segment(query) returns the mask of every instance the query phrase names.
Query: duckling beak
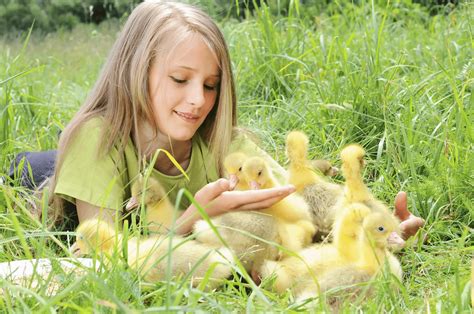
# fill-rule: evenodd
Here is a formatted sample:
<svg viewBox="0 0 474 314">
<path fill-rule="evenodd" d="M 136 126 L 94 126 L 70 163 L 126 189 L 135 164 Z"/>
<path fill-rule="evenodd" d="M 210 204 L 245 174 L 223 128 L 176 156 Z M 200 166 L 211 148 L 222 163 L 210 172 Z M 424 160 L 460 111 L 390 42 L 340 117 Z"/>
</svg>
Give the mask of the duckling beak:
<svg viewBox="0 0 474 314">
<path fill-rule="evenodd" d="M 391 247 L 402 248 L 405 246 L 405 242 L 400 236 L 397 232 L 393 231 L 389 236 L 387 240 L 388 245 Z"/>
<path fill-rule="evenodd" d="M 336 176 L 339 172 L 339 169 L 338 168 L 333 166 L 334 167 L 329 168 L 331 169 L 329 170 L 327 175 L 331 177 L 332 177 Z"/>
<path fill-rule="evenodd" d="M 72 255 L 76 257 L 80 257 L 82 254 L 80 248 L 77 244 L 77 242 L 76 242 L 70 247 L 69 251 Z"/>
<path fill-rule="evenodd" d="M 229 186 L 230 190 L 234 190 L 239 181 L 239 179 L 236 174 L 230 174 L 229 177 Z"/>
<path fill-rule="evenodd" d="M 260 184 L 256 181 L 250 181 L 249 184 L 250 189 L 255 190 L 259 190 L 260 188 Z"/>
<path fill-rule="evenodd" d="M 135 208 L 139 205 L 139 203 L 136 197 L 134 196 L 133 195 L 127 203 L 125 208 L 127 212 L 128 211 L 129 211 Z"/>
</svg>

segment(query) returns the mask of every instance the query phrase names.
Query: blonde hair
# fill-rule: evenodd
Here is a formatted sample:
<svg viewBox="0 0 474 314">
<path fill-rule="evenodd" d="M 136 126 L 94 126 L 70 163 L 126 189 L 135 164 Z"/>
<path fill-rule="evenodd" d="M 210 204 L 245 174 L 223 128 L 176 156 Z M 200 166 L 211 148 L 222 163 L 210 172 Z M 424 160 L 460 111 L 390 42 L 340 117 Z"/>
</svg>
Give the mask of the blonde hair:
<svg viewBox="0 0 474 314">
<path fill-rule="evenodd" d="M 177 45 L 191 35 L 199 35 L 214 53 L 219 63 L 221 79 L 216 103 L 198 131 L 208 144 L 212 155 L 217 162 L 219 174 L 223 173 L 222 162 L 231 140 L 232 130 L 236 123 L 236 95 L 229 54 L 223 34 L 209 16 L 199 9 L 191 5 L 181 3 L 160 1 L 145 1 L 138 5 L 132 12 L 115 43 L 96 83 L 84 104 L 64 130 L 59 141 L 58 156 L 55 173 L 51 181 L 50 189 L 52 197 L 50 202 L 55 220 L 62 215 L 63 203 L 62 199 L 54 195 L 56 180 L 69 146 L 80 126 L 93 117 L 101 116 L 104 120 L 104 125 L 101 142 L 101 154 L 106 154 L 116 145 L 124 149 L 130 137 L 138 144 L 138 123 L 144 119 L 156 130 L 158 129 L 153 113 L 152 104 L 148 91 L 149 71 L 153 62 L 161 62 L 173 49 L 165 45 L 172 41 Z M 141 147 L 137 147 L 140 159 L 142 153 Z"/>
</svg>

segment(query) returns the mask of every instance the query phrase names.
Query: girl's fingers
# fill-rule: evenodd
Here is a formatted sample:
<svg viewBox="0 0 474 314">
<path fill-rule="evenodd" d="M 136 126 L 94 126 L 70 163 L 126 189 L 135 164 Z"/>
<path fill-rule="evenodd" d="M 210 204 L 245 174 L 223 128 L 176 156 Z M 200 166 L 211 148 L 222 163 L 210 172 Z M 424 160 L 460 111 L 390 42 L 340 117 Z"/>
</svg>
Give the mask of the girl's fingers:
<svg viewBox="0 0 474 314">
<path fill-rule="evenodd" d="M 230 180 L 220 179 L 208 184 L 196 193 L 195 197 L 196 201 L 204 207 L 206 211 L 211 217 L 217 215 L 230 211 L 237 210 L 257 210 L 269 207 L 275 203 L 281 200 L 296 190 L 294 186 L 290 185 L 268 189 L 240 191 L 229 191 L 230 187 Z"/>
<path fill-rule="evenodd" d="M 407 201 L 407 192 L 400 191 L 395 198 L 395 209 L 394 214 L 402 221 L 400 224 L 400 229 L 402 233 L 403 238 L 406 240 L 417 233 L 418 230 L 423 227 L 425 223 L 424 219 L 421 218 L 414 215 L 408 210 Z"/>
<path fill-rule="evenodd" d="M 407 196 L 406 192 L 402 191 L 401 191 L 396 195 L 394 204 L 395 210 L 395 215 L 402 221 L 403 221 L 409 218 L 410 214 L 407 204 Z"/>
<path fill-rule="evenodd" d="M 402 233 L 403 238 L 406 240 L 417 233 L 418 230 L 423 227 L 425 223 L 424 219 L 417 217 L 413 215 L 410 215 L 408 219 L 404 220 L 400 225 L 400 229 Z"/>
<path fill-rule="evenodd" d="M 262 201 L 250 203 L 243 205 L 238 208 L 240 210 L 258 210 L 267 208 L 271 206 L 281 200 L 286 196 L 279 195 Z"/>
<path fill-rule="evenodd" d="M 230 187 L 230 185 L 229 180 L 221 178 L 216 181 L 210 183 L 206 185 L 197 192 L 195 196 L 196 201 L 201 204 L 204 205 L 218 197 L 225 191 L 229 191 Z"/>
<path fill-rule="evenodd" d="M 248 210 L 253 209 L 260 209 L 268 207 L 279 201 L 295 191 L 295 187 L 290 185 L 291 186 L 286 186 L 268 189 L 258 190 L 238 191 L 226 192 L 222 193 L 222 201 L 230 205 L 230 209 Z"/>
</svg>

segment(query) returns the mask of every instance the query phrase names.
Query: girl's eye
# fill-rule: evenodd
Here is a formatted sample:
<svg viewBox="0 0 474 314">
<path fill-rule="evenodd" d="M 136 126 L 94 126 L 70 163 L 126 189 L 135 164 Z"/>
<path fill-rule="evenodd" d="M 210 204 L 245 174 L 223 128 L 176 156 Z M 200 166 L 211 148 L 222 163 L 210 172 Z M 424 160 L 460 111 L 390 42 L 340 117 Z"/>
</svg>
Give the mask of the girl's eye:
<svg viewBox="0 0 474 314">
<path fill-rule="evenodd" d="M 186 82 L 186 80 L 181 79 L 171 76 L 169 77 L 175 82 L 181 84 Z"/>
<path fill-rule="evenodd" d="M 213 86 L 209 85 L 204 85 L 204 87 L 206 90 L 213 91 L 217 89 L 217 85 Z"/>
</svg>

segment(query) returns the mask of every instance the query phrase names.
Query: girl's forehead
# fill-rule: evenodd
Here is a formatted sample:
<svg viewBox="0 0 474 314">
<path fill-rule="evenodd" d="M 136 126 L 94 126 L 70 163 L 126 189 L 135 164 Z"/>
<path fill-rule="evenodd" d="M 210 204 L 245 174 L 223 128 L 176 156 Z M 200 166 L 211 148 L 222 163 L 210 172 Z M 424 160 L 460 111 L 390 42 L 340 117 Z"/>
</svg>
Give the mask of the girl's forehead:
<svg viewBox="0 0 474 314">
<path fill-rule="evenodd" d="M 191 70 L 200 67 L 206 67 L 214 70 L 215 74 L 219 76 L 220 61 L 215 50 L 202 35 L 195 33 L 190 33 L 177 39 L 168 41 L 161 49 L 163 58 L 158 58 L 166 68 L 175 68 L 177 67 Z"/>
</svg>

